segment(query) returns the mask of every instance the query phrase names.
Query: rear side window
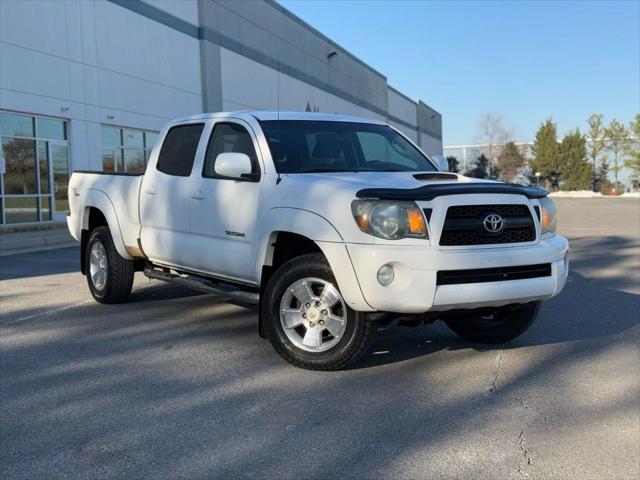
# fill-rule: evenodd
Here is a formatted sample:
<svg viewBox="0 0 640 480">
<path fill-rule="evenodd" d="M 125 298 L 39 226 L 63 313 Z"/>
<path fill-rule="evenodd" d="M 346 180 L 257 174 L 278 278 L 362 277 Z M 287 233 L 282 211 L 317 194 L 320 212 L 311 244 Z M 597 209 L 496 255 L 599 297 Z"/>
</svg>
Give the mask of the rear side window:
<svg viewBox="0 0 640 480">
<path fill-rule="evenodd" d="M 216 123 L 208 145 L 203 171 L 203 177 L 212 178 L 218 177 L 215 173 L 215 161 L 218 155 L 222 153 L 244 153 L 250 158 L 252 165 L 252 169 L 254 174 L 258 172 L 258 166 L 257 157 L 252 138 L 246 129 L 241 125 L 234 123 Z"/>
<path fill-rule="evenodd" d="M 204 124 L 193 124 L 188 125 L 177 126 L 170 129 L 165 138 L 159 154 L 157 165 L 158 170 L 169 175 L 188 177 L 192 170 L 198 145 L 204 126 Z"/>
</svg>

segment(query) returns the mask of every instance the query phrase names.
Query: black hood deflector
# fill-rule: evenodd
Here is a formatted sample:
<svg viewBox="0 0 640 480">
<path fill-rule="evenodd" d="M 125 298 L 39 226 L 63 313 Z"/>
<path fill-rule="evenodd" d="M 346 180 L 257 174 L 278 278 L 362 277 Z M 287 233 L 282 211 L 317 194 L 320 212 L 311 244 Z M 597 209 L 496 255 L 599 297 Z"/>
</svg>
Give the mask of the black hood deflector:
<svg viewBox="0 0 640 480">
<path fill-rule="evenodd" d="M 441 196 L 471 194 L 510 194 L 523 195 L 530 199 L 537 199 L 547 197 L 548 191 L 540 187 L 505 183 L 498 183 L 478 182 L 476 183 L 448 183 L 428 185 L 410 189 L 382 188 L 369 188 L 361 190 L 356 193 L 356 197 L 361 198 L 372 198 L 390 200 L 423 200 L 428 201 Z"/>
</svg>

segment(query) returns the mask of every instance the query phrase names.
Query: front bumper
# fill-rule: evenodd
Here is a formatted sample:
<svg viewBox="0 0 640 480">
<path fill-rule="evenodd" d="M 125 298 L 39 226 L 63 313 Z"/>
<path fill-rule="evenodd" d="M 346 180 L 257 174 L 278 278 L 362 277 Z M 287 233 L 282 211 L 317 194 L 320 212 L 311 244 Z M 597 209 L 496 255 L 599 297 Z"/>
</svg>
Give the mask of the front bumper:
<svg viewBox="0 0 640 480">
<path fill-rule="evenodd" d="M 466 248 L 441 250 L 435 247 L 351 244 L 346 245 L 361 290 L 366 303 L 374 310 L 409 314 L 464 308 L 475 308 L 528 302 L 552 298 L 564 288 L 568 274 L 568 243 L 565 237 L 555 235 L 534 245 L 491 248 Z M 551 263 L 551 276 L 526 279 L 450 285 L 437 285 L 435 280 L 439 270 L 459 270 L 543 264 Z M 384 264 L 392 264 L 395 274 L 394 282 L 385 287 L 377 282 L 377 271 Z"/>
</svg>

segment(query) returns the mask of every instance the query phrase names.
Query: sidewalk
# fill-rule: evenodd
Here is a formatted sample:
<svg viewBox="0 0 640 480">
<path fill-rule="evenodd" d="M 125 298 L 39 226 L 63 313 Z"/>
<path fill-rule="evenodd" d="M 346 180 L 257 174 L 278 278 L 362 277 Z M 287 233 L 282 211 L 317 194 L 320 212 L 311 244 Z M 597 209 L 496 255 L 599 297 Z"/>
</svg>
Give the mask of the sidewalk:
<svg viewBox="0 0 640 480">
<path fill-rule="evenodd" d="M 62 225 L 46 229 L 15 232 L 0 231 L 0 256 L 4 256 L 46 250 L 77 246 L 79 243 L 72 238 L 67 229 L 66 225 Z"/>
</svg>

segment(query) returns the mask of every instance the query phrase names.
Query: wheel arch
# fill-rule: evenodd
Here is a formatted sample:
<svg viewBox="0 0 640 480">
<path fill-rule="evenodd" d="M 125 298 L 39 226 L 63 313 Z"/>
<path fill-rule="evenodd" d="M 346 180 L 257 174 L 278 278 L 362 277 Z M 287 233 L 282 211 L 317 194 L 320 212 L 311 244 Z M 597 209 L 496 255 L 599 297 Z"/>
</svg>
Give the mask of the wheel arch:
<svg viewBox="0 0 640 480">
<path fill-rule="evenodd" d="M 337 230 L 327 219 L 312 211 L 290 207 L 277 207 L 269 210 L 262 217 L 259 239 L 256 252 L 256 275 L 260 286 L 266 282 L 262 275 L 266 267 L 272 267 L 279 261 L 278 250 L 279 242 L 284 242 L 293 248 L 293 252 L 310 253 L 314 251 L 324 253 L 318 242 L 337 242 L 342 243 L 343 239 Z M 289 259 L 295 257 L 289 255 Z"/>
<path fill-rule="evenodd" d="M 125 259 L 131 260 L 132 258 L 126 249 L 114 207 L 107 195 L 103 191 L 91 189 L 87 193 L 84 203 L 84 207 L 82 211 L 81 228 L 81 271 L 85 274 L 85 253 L 90 233 L 94 228 L 104 225 L 108 227 L 117 252 Z"/>
</svg>

